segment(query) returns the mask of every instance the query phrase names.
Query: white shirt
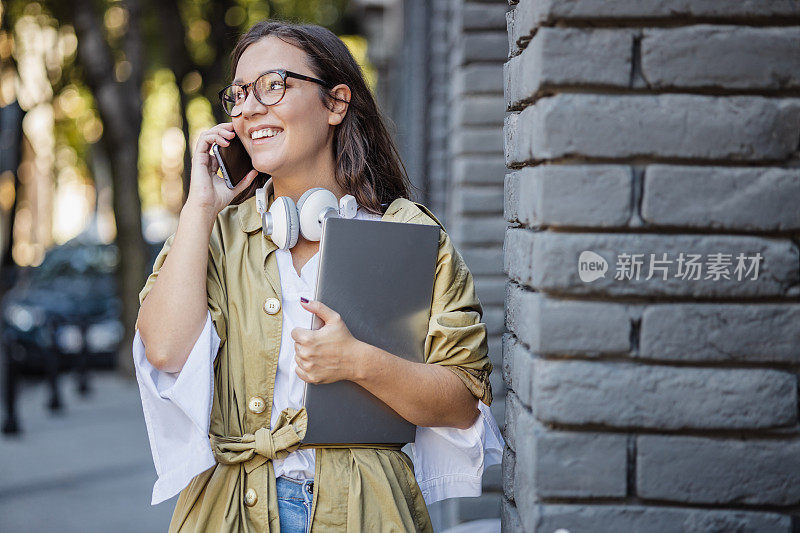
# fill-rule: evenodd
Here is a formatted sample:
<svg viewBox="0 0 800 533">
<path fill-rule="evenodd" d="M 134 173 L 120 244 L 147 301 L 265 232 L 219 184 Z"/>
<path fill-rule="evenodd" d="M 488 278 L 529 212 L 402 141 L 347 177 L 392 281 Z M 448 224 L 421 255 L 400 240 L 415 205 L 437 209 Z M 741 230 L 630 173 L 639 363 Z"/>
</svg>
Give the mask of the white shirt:
<svg viewBox="0 0 800 533">
<path fill-rule="evenodd" d="M 277 256 L 282 297 L 281 308 L 283 314 L 280 353 L 274 387 L 273 402 L 271 417 L 271 429 L 275 426 L 280 413 L 285 407 L 301 408 L 305 384 L 296 374 L 297 363 L 295 359 L 294 342 L 290 332 L 296 327 L 311 329 L 313 314 L 302 308 L 299 300 L 301 296 L 313 300 L 317 274 L 318 253 L 311 257 L 302 268 L 299 277 L 293 264 L 291 251 L 278 248 L 275 252 Z M 272 460 L 276 477 L 284 476 L 296 479 L 310 479 L 314 477 L 315 449 L 301 449 L 290 453 L 286 458 Z"/>
<path fill-rule="evenodd" d="M 158 477 L 153 489 L 151 504 L 155 505 L 174 496 L 187 486 L 193 477 L 213 466 L 215 462 L 208 436 L 213 390 L 213 362 L 219 347 L 220 339 L 207 312 L 205 325 L 180 373 L 161 372 L 154 368 L 146 358 L 144 345 L 137 329 L 133 344 L 133 357 L 152 454 Z M 453 497 L 480 496 L 483 468 L 501 462 L 504 441 L 489 408 L 476 399 L 481 414 L 472 427 L 463 430 L 449 427 L 417 427 L 415 441 L 409 445 L 416 478 L 427 504 Z M 289 251 L 277 249 L 277 258 L 281 283 L 283 322 L 278 366 L 274 388 L 271 427 L 275 425 L 279 413 L 286 407 L 302 407 L 304 383 L 295 372 L 294 343 L 290 332 L 296 327 L 310 328 L 313 315 L 299 305 L 300 296 L 312 299 L 316 280 L 318 253 L 309 259 L 298 277 Z M 315 449 L 303 449 L 292 452 L 285 459 L 273 461 L 275 474 L 300 479 L 314 478 Z M 380 220 L 380 216 L 367 213 L 359 207 L 356 218 Z"/>
</svg>

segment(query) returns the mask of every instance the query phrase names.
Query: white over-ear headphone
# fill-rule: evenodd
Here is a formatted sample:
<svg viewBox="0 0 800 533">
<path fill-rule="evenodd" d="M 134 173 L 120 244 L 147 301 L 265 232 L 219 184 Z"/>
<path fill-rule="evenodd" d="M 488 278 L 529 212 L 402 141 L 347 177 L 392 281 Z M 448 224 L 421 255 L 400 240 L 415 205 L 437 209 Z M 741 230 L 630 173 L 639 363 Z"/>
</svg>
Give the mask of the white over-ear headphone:
<svg viewBox="0 0 800 533">
<path fill-rule="evenodd" d="M 345 195 L 338 202 L 333 192 L 321 187 L 312 188 L 303 193 L 296 205 L 292 198 L 284 196 L 276 197 L 267 211 L 267 202 L 269 195 L 273 190 L 272 178 L 261 188 L 256 190 L 256 207 L 262 218 L 262 229 L 264 236 L 270 236 L 273 242 L 280 248 L 286 250 L 295 246 L 301 233 L 308 241 L 320 241 L 323 221 L 330 216 L 346 218 L 355 218 L 358 207 L 355 198 L 351 195 Z"/>
</svg>

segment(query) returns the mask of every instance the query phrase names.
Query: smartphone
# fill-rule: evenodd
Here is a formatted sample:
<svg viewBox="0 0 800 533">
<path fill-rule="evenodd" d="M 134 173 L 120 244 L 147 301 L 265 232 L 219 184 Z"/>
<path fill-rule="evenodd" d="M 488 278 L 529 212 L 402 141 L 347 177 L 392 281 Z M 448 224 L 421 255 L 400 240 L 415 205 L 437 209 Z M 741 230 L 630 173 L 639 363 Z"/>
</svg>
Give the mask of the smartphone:
<svg viewBox="0 0 800 533">
<path fill-rule="evenodd" d="M 233 189 L 252 169 L 252 162 L 250 157 L 237 134 L 230 141 L 229 146 L 220 146 L 215 143 L 212 146 L 212 151 L 218 162 L 220 167 L 218 172 L 225 181 L 228 188 Z"/>
</svg>

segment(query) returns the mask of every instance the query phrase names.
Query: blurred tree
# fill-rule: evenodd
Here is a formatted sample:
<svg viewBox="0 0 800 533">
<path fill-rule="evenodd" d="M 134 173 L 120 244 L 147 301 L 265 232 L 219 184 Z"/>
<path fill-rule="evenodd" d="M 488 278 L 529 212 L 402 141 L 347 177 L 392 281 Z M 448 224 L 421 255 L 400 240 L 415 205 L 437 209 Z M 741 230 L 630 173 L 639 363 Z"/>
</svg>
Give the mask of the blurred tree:
<svg viewBox="0 0 800 533">
<path fill-rule="evenodd" d="M 19 188 L 19 177 L 17 171 L 20 160 L 22 140 L 22 118 L 24 113 L 18 102 L 14 100 L 13 102 L 3 102 L 3 106 L 0 110 L 0 187 L 3 179 L 10 179 L 12 186 L 12 200 L 7 212 L 1 204 L 3 223 L 2 249 L 0 252 L 0 296 L 2 296 L 13 278 L 15 265 L 13 261 L 11 252 L 13 229 L 17 204 L 16 192 Z M 11 53 L 11 29 L 8 24 L 8 17 L 2 16 L 0 20 L 0 30 L 3 36 L 2 50 L 0 50 L 0 76 L 7 71 L 16 73 L 17 67 L 15 59 Z"/>
<path fill-rule="evenodd" d="M 145 69 L 141 0 L 124 0 L 108 9 L 91 0 L 76 0 L 69 2 L 55 0 L 47 4 L 51 12 L 60 22 L 74 26 L 77 39 L 77 53 L 85 84 L 92 90 L 103 127 L 102 145 L 106 147 L 111 165 L 114 216 L 116 220 L 117 242 L 120 253 L 119 287 L 122 300 L 122 320 L 126 330 L 117 366 L 124 372 L 133 373 L 131 348 L 133 337 L 133 327 L 138 311 L 138 293 L 143 284 L 146 267 L 146 248 L 142 232 L 141 205 L 138 188 L 139 135 L 142 118 L 141 88 Z"/>
<path fill-rule="evenodd" d="M 172 73 L 179 97 L 180 126 L 183 136 L 183 199 L 188 192 L 192 147 L 192 127 L 197 127 L 198 121 L 189 116 L 189 109 L 210 109 L 216 123 L 230 120 L 219 108 L 217 92 L 229 82 L 229 57 L 237 37 L 257 21 L 270 17 L 320 24 L 338 33 L 355 33 L 353 19 L 344 16 L 349 0 L 39 0 L 5 0 L 3 4 L 3 26 L 12 29 L 15 20 L 34 3 L 77 36 L 77 61 L 64 65 L 64 70 L 51 79 L 54 94 L 69 94 L 72 99 L 81 97 L 86 87 L 91 94 L 98 118 L 97 136 L 74 135 L 75 127 L 64 127 L 59 137 L 71 143 L 79 159 L 87 159 L 90 152 L 85 143 L 95 143 L 93 150 L 103 150 L 110 164 L 118 247 L 121 255 L 120 286 L 123 306 L 122 317 L 126 330 L 119 358 L 119 368 L 132 373 L 131 347 L 135 320 L 138 310 L 138 292 L 143 284 L 146 265 L 146 251 L 142 231 L 140 181 L 142 159 L 140 149 L 145 81 L 151 79 L 166 66 Z M 199 101 L 205 105 L 194 106 Z"/>
<path fill-rule="evenodd" d="M 154 7 L 159 15 L 167 66 L 172 70 L 179 88 L 182 124 L 182 128 L 187 148 L 184 153 L 183 194 L 185 199 L 188 193 L 190 173 L 185 170 L 191 167 L 191 153 L 189 123 L 187 113 L 189 97 L 202 86 L 202 93 L 209 102 L 216 102 L 218 91 L 224 87 L 223 81 L 227 76 L 225 72 L 225 59 L 235 43 L 235 33 L 227 29 L 224 16 L 231 8 L 237 7 L 232 0 L 218 0 L 207 5 L 206 12 L 194 13 L 188 17 L 190 23 L 207 29 L 208 39 L 203 41 L 202 46 L 212 51 L 204 54 L 192 54 L 187 43 L 187 33 L 178 0 L 154 1 Z M 227 120 L 219 106 L 211 106 L 217 123 Z M 208 22 L 199 16 L 205 14 Z M 198 30 L 201 35 L 207 32 Z M 209 54 L 212 59 L 208 62 Z"/>
</svg>

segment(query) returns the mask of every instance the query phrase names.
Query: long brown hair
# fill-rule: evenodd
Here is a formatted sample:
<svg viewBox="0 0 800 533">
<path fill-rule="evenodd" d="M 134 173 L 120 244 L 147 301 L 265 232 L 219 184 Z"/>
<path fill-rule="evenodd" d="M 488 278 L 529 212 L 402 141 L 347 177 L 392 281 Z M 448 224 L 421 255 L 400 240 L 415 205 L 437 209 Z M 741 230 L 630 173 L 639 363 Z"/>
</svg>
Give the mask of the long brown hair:
<svg viewBox="0 0 800 533">
<path fill-rule="evenodd" d="M 302 25 L 284 21 L 266 20 L 257 23 L 237 41 L 231 55 L 231 80 L 235 77 L 238 62 L 248 46 L 268 36 L 274 36 L 303 50 L 308 58 L 308 65 L 314 76 L 326 81 L 330 87 L 344 83 L 352 90 L 348 110 L 342 122 L 334 130 L 333 147 L 335 158 L 335 179 L 342 189 L 355 197 L 358 204 L 373 213 L 382 214 L 389 203 L 398 197 L 408 198 L 412 186 L 395 145 L 384 123 L 382 116 L 364 79 L 362 71 L 344 43 L 332 31 L 317 25 Z M 255 194 L 255 190 L 263 185 L 269 177 L 262 173 L 231 203 L 240 203 Z M 322 103 L 330 109 L 331 100 L 339 100 L 324 87 L 318 86 Z"/>
</svg>

